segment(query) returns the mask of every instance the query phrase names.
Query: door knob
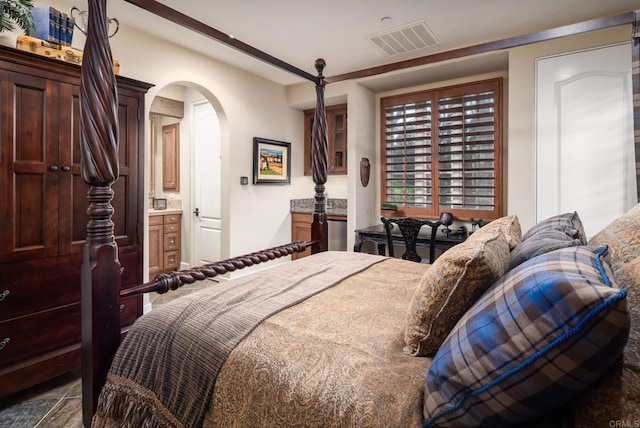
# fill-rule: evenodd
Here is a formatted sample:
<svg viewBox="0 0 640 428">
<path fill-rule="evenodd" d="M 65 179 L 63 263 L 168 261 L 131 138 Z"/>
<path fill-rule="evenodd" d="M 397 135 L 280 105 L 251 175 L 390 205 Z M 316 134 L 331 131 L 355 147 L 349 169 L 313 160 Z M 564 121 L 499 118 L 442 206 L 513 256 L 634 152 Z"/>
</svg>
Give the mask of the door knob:
<svg viewBox="0 0 640 428">
<path fill-rule="evenodd" d="M 194 211 L 193 210 L 193 215 L 194 213 L 196 217 L 198 217 L 200 212 L 199 208 L 196 207 Z"/>
<path fill-rule="evenodd" d="M 67 165 L 63 166 L 62 169 L 61 167 L 62 171 L 67 172 L 71 171 L 71 167 L 69 166 L 65 166 Z"/>
<path fill-rule="evenodd" d="M 49 167 L 50 171 L 58 171 L 59 167 L 56 165 L 52 165 Z"/>
</svg>

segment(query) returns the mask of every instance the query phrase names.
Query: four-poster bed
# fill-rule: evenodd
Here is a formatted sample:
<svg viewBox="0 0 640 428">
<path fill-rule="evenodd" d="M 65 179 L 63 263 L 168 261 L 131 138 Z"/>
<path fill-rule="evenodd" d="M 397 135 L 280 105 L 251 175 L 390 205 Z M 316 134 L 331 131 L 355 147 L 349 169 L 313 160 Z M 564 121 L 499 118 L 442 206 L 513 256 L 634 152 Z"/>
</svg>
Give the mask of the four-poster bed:
<svg viewBox="0 0 640 428">
<path fill-rule="evenodd" d="M 82 271 L 83 411 L 84 426 L 90 426 L 108 372 L 120 343 L 119 307 L 121 298 L 153 291 L 162 293 L 196 281 L 299 252 L 311 246 L 313 254 L 325 253 L 313 260 L 324 260 L 319 267 L 304 258 L 287 275 L 315 269 L 323 272 L 324 264 L 340 265 L 327 251 L 327 227 L 324 190 L 327 177 L 326 120 L 324 116 L 324 60 L 316 61 L 317 76 L 311 76 L 316 88 L 317 101 L 313 132 L 312 159 L 315 200 L 311 242 L 300 241 L 185 271 L 161 275 L 150 282 L 120 292 L 120 266 L 110 218 L 113 212 L 110 202 L 113 192 L 110 187 L 118 179 L 116 93 L 106 26 L 106 0 L 90 0 L 88 34 L 84 54 L 81 86 L 83 179 L 90 185 L 87 234 Z M 368 277 L 338 276 L 330 278 L 326 284 L 341 284 L 326 290 L 321 286 L 305 295 L 288 297 L 283 306 L 264 313 L 255 325 L 246 326 L 245 330 L 259 332 L 231 340 L 238 346 L 227 354 L 230 369 L 217 371 L 216 395 L 236 398 L 235 407 L 222 400 L 214 400 L 212 408 L 208 410 L 210 395 L 198 401 L 199 413 L 191 416 L 190 409 L 151 414 L 116 402 L 119 398 L 104 399 L 103 408 L 120 406 L 123 414 L 140 412 L 157 422 L 163 420 L 172 426 L 176 414 L 186 414 L 190 422 L 204 423 L 226 425 L 228 416 L 243 413 L 249 418 L 254 416 L 244 408 L 256 398 L 238 385 L 231 372 L 244 376 L 261 367 L 259 360 L 249 366 L 233 365 L 242 354 L 269 355 L 268 364 L 310 364 L 308 360 L 288 360 L 286 351 L 269 351 L 264 344 L 290 336 L 300 351 L 307 345 L 291 331 L 279 336 L 275 332 L 291 324 L 295 313 L 305 314 L 312 329 L 339 329 L 340 322 L 353 322 L 351 308 L 336 301 L 353 302 L 353 282 L 372 281 L 404 298 L 391 303 L 372 286 L 366 298 L 373 303 L 363 313 L 362 324 L 370 323 L 378 329 L 387 324 L 396 329 L 405 316 L 386 318 L 377 312 L 387 304 L 394 305 L 395 314 L 410 301 L 413 289 L 428 267 L 401 261 L 374 258 L 360 262 L 361 254 L 353 260 L 347 257 L 345 263 L 355 272 L 367 272 Z M 388 413 L 392 424 L 419 424 L 422 420 L 422 395 L 417 393 L 427 366 L 424 359 L 387 357 L 389 350 L 376 343 L 375 330 L 359 331 L 380 359 L 380 366 L 354 356 L 355 366 L 347 374 L 357 382 L 379 384 L 378 379 L 389 375 L 393 384 L 413 389 L 412 393 L 402 390 L 400 401 L 383 404 L 394 396 L 387 392 L 362 396 L 339 385 L 340 381 L 327 372 L 316 378 L 290 379 L 296 389 L 304 388 L 324 377 L 328 380 L 327 391 L 332 397 L 323 397 L 337 421 L 351 420 L 357 423 L 381 423 Z M 306 405 L 318 418 L 318 425 L 328 419 L 312 402 L 296 403 L 297 397 L 277 397 L 283 407 L 291 406 L 293 413 L 273 414 L 266 410 L 262 417 L 284 420 L 294 414 L 302 421 L 311 422 L 301 411 Z M 344 311 L 344 317 L 318 325 L 318 315 L 331 310 Z M 354 409 L 350 398 L 370 403 L 357 410 L 365 413 L 346 417 L 340 414 Z M 393 270 L 400 273 L 392 279 L 378 270 L 383 263 L 394 263 Z M 399 371 L 408 370 L 406 377 L 393 374 L 385 363 L 395 359 L 401 360 L 397 365 Z M 184 398 L 174 396 L 169 399 L 178 408 L 191 405 Z M 639 99 L 634 99 L 636 131 L 640 128 Z M 279 392 L 266 386 L 274 384 L 265 381 L 263 394 L 277 396 Z M 637 55 L 634 64 L 634 87 L 639 86 Z M 109 384 L 111 390 L 129 387 L 126 382 Z M 150 346 L 158 339 L 135 335 Z M 304 397 L 324 396 L 321 391 L 306 391 Z M 169 308 L 166 320 L 180 320 L 181 313 L 171 315 Z M 129 332 L 125 347 L 131 348 L 135 343 Z M 328 358 L 319 347 L 314 349 L 318 358 Z M 158 2 L 144 2 L 150 7 L 158 7 Z M 634 56 L 640 50 L 635 38 Z M 148 317 L 151 323 L 160 323 L 160 319 Z M 361 378 L 354 368 L 363 369 Z M 122 366 L 123 371 L 139 369 Z M 505 48 L 504 43 L 489 48 Z M 258 323 L 271 315 L 268 323 Z M 339 360 L 341 355 L 332 355 L 333 360 Z M 110 375 L 120 378 L 121 371 Z M 189 391 L 189 400 L 197 395 Z M 109 424 L 106 416 L 101 423 Z M 411 285 L 402 288 L 398 283 Z M 255 382 L 263 382 L 259 375 Z M 290 268 L 282 267 L 279 273 Z"/>
</svg>

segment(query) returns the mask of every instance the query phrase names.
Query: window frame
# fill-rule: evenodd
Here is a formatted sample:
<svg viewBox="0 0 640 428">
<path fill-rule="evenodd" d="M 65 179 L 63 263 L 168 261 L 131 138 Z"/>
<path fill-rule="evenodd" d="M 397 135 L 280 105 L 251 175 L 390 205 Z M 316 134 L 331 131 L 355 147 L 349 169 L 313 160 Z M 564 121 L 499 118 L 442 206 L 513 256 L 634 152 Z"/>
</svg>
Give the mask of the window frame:
<svg viewBox="0 0 640 428">
<path fill-rule="evenodd" d="M 442 212 L 450 212 L 458 220 L 468 221 L 472 218 L 476 219 L 481 218 L 486 221 L 498 218 L 503 215 L 504 200 L 503 187 L 504 176 L 503 165 L 503 129 L 504 125 L 503 106 L 503 77 L 499 77 L 490 79 L 442 87 L 421 91 L 384 97 L 380 101 L 380 118 L 381 188 L 380 195 L 382 204 L 387 203 L 387 139 L 386 108 L 390 106 L 419 102 L 427 100 L 431 100 L 431 126 L 430 131 L 431 147 L 431 207 L 416 207 L 397 204 L 396 216 L 402 216 L 422 218 L 438 218 Z M 439 154 L 440 136 L 439 101 L 446 97 L 485 92 L 494 91 L 494 120 L 493 139 L 494 205 L 492 210 L 441 208 L 440 197 Z"/>
</svg>

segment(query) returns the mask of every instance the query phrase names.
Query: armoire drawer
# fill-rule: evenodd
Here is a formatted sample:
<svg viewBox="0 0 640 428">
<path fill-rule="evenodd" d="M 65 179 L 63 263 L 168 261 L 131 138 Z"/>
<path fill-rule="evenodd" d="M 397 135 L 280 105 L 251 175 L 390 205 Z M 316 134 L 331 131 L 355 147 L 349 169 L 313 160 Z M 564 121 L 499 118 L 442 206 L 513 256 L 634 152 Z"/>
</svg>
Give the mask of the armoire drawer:
<svg viewBox="0 0 640 428">
<path fill-rule="evenodd" d="M 81 319 L 81 304 L 77 303 L 12 319 L 12 320 L 0 322 L 0 344 L 4 344 L 0 350 L 0 366 L 5 366 L 14 363 L 19 360 L 24 360 L 39 354 L 80 341 Z"/>
<path fill-rule="evenodd" d="M 48 259 L 39 259 L 15 263 L 0 264 L 0 321 L 6 320 L 27 314 L 74 303 L 80 301 L 80 293 L 82 254 L 72 254 L 67 256 Z M 119 259 L 124 272 L 121 279 L 123 287 L 136 285 L 138 260 L 136 252 L 128 252 L 126 247 L 119 253 Z"/>
<path fill-rule="evenodd" d="M 7 321 L 0 322 L 0 367 L 8 365 L 54 349 L 81 342 L 81 303 L 76 303 L 53 309 L 39 312 L 29 315 L 12 319 Z M 130 325 L 137 319 L 141 311 L 139 297 L 134 296 L 121 300 L 121 327 Z"/>
</svg>

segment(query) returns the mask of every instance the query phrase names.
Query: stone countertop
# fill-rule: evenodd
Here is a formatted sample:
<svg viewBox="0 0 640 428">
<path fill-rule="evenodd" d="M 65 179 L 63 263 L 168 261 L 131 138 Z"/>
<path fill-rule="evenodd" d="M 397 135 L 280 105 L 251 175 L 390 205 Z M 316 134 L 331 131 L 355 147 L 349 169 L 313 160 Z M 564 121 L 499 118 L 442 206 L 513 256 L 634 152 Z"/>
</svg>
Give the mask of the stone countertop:
<svg viewBox="0 0 640 428">
<path fill-rule="evenodd" d="M 169 209 L 161 210 L 149 209 L 149 216 L 167 215 L 170 214 L 182 214 L 184 210 L 180 209 Z"/>
<path fill-rule="evenodd" d="M 290 202 L 290 212 L 292 213 L 313 214 L 315 201 L 315 198 L 307 198 L 303 199 L 292 199 Z M 347 199 L 334 199 L 330 198 L 327 200 L 326 215 L 342 216 L 347 217 Z"/>
</svg>

